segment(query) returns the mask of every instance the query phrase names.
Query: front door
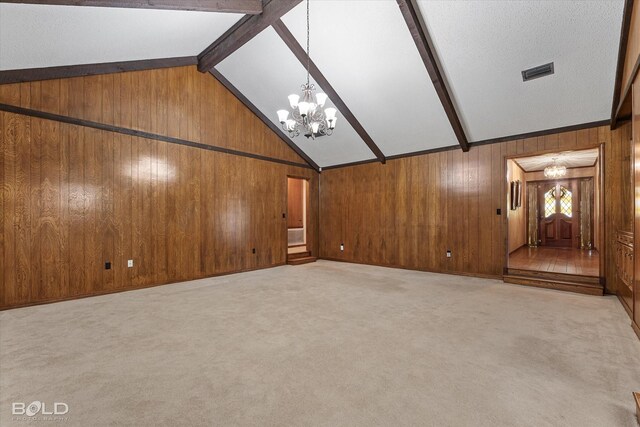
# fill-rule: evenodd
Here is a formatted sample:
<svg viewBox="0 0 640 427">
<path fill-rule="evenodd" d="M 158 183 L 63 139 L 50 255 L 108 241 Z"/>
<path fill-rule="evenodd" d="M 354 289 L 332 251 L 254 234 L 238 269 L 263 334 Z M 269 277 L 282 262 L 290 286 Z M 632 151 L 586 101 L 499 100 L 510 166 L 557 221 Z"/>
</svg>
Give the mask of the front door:
<svg viewBox="0 0 640 427">
<path fill-rule="evenodd" d="M 571 181 L 550 182 L 542 184 L 540 194 L 541 199 L 539 206 L 541 206 L 540 212 L 541 216 L 539 222 L 541 241 L 542 246 L 567 247 L 573 247 L 576 239 L 577 221 L 575 209 L 577 193 L 575 182 Z"/>
</svg>

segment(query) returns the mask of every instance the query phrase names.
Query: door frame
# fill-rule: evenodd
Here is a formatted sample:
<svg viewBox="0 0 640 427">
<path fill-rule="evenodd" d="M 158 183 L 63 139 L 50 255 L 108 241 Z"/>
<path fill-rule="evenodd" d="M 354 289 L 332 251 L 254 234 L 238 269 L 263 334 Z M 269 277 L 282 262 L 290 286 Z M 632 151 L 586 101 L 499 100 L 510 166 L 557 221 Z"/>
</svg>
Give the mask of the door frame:
<svg viewBox="0 0 640 427">
<path fill-rule="evenodd" d="M 289 247 L 288 242 L 288 205 L 289 199 L 288 182 L 289 178 L 302 180 L 304 183 L 304 204 L 303 208 L 305 211 L 304 223 L 305 233 L 305 245 L 308 251 L 313 255 L 313 251 L 310 245 L 310 230 L 309 211 L 311 204 L 311 193 L 310 189 L 311 183 L 311 178 L 300 175 L 286 174 L 286 215 L 284 223 L 285 243 L 285 260 L 288 255 L 288 251 Z"/>
<path fill-rule="evenodd" d="M 599 212 L 600 224 L 594 224 L 594 233 L 597 226 L 598 227 L 600 238 L 600 248 L 596 248 L 600 254 L 599 259 L 599 271 L 600 283 L 604 286 L 606 291 L 606 263 L 607 249 L 606 244 L 607 240 L 604 211 L 606 195 L 604 189 L 604 172 L 605 158 L 604 143 L 598 143 L 594 144 L 590 144 L 577 148 L 563 148 L 540 150 L 527 153 L 503 155 L 503 180 L 501 208 L 504 213 L 502 216 L 503 244 L 503 275 L 508 274 L 509 248 L 508 217 L 509 202 L 509 184 L 507 172 L 508 170 L 508 161 L 518 158 L 525 157 L 530 157 L 561 152 L 572 151 L 582 151 L 597 148 L 600 165 L 598 176 L 594 177 L 598 180 L 600 190 L 599 201 Z"/>
</svg>

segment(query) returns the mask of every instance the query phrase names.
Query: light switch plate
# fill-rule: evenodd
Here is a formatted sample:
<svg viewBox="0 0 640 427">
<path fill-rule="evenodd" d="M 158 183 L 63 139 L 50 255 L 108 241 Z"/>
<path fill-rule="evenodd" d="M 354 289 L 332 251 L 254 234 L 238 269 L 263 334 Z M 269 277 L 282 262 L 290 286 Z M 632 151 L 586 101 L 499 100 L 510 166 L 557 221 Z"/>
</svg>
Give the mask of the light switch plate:
<svg viewBox="0 0 640 427">
<path fill-rule="evenodd" d="M 128 263 L 127 264 L 129 268 L 132 268 L 134 264 L 134 261 L 132 260 L 128 260 Z"/>
</svg>

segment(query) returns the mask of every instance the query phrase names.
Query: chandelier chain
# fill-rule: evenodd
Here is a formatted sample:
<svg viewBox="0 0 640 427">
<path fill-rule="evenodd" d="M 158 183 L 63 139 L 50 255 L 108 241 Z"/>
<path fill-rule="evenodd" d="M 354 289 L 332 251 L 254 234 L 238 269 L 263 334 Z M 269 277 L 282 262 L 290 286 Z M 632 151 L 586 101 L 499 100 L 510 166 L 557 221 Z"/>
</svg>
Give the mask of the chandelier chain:
<svg viewBox="0 0 640 427">
<path fill-rule="evenodd" d="M 310 0 L 307 0 L 307 18 L 307 52 L 307 85 L 309 85 L 310 81 L 310 27 Z"/>
</svg>

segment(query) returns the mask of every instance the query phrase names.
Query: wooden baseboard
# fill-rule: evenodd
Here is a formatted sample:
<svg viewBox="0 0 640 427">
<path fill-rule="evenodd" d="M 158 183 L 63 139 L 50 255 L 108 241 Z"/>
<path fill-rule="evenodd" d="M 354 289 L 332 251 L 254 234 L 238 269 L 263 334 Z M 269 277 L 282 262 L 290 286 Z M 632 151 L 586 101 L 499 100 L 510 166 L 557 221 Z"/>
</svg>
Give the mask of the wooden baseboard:
<svg viewBox="0 0 640 427">
<path fill-rule="evenodd" d="M 153 284 L 143 285 L 139 286 L 97 291 L 90 293 L 70 296 L 29 302 L 11 305 L 4 305 L 0 306 L 0 311 L 15 309 L 52 303 L 74 300 L 116 293 L 134 291 L 154 287 L 167 285 L 184 282 L 228 275 L 271 268 L 286 265 L 286 262 L 283 262 L 263 267 L 259 267 L 232 271 L 219 273 L 197 277 L 191 279 L 170 281 Z"/>
<path fill-rule="evenodd" d="M 631 324 L 632 328 L 636 334 L 639 339 L 640 339 L 640 328 L 636 323 L 632 321 Z"/>
<path fill-rule="evenodd" d="M 630 307 L 628 307 L 626 303 L 622 297 L 620 295 L 616 294 L 615 294 L 623 308 L 624 308 L 630 318 L 633 320 L 633 314 Z"/>
<path fill-rule="evenodd" d="M 419 268 L 413 268 L 391 264 L 375 263 L 371 263 L 348 260 L 336 258 L 319 256 L 318 259 L 338 262 L 342 262 L 363 265 L 369 265 L 381 267 L 392 268 L 414 271 L 419 271 L 433 273 L 455 275 L 469 277 L 475 277 L 491 279 L 502 279 L 503 275 L 494 275 L 479 273 L 464 272 L 443 270 L 439 270 Z"/>
<path fill-rule="evenodd" d="M 527 246 L 526 242 L 525 244 L 523 244 L 516 248 L 510 251 L 509 254 L 510 255 L 520 249 L 524 247 L 528 247 Z"/>
</svg>

